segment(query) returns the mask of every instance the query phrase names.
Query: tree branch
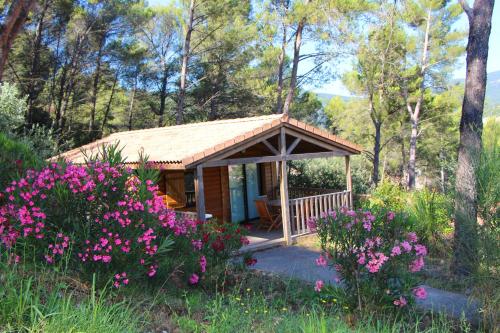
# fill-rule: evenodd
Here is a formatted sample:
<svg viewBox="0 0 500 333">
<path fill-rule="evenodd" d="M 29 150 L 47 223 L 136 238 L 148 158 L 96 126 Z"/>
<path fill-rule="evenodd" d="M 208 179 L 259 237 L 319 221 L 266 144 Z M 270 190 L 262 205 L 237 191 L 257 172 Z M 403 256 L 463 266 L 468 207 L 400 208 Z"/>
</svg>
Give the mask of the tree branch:
<svg viewBox="0 0 500 333">
<path fill-rule="evenodd" d="M 459 2 L 462 8 L 466 14 L 468 18 L 469 22 L 471 22 L 474 16 L 472 8 L 470 7 L 466 1 L 467 0 L 459 0 Z"/>
</svg>

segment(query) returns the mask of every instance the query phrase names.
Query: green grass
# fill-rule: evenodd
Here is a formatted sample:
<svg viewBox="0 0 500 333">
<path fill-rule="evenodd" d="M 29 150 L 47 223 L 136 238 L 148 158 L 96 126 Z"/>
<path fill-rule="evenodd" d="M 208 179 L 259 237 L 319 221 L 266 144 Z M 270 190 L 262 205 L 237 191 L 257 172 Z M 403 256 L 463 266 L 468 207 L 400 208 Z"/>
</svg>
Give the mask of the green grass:
<svg viewBox="0 0 500 333">
<path fill-rule="evenodd" d="M 66 276 L 56 276 L 53 272 L 30 270 L 26 270 L 20 265 L 0 265 L 0 332 L 125 332 L 137 332 L 141 330 L 142 323 L 131 307 L 123 301 L 110 302 L 111 297 L 106 290 L 96 291 L 93 285 L 88 287 Z"/>
<path fill-rule="evenodd" d="M 119 291 L 105 289 L 98 291 L 90 284 L 85 284 L 69 274 L 20 265 L 5 265 L 0 263 L 0 332 L 216 332 L 406 332 L 468 332 L 467 326 L 463 323 L 451 322 L 442 317 L 433 317 L 428 314 L 410 314 L 396 316 L 392 313 L 385 314 L 377 311 L 360 315 L 348 308 L 343 300 L 343 292 L 339 291 L 335 298 L 321 299 L 313 290 L 311 286 L 299 281 L 282 279 L 252 272 L 233 270 L 213 288 L 191 288 L 173 278 L 164 282 L 161 286 L 148 284 L 134 285 Z"/>
</svg>

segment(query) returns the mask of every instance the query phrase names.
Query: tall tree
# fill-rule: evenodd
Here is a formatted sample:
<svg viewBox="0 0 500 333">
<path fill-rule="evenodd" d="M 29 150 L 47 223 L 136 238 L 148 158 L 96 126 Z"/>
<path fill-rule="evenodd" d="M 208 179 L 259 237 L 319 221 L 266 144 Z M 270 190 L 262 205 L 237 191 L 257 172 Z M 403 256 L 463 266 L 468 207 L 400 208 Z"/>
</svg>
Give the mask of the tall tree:
<svg viewBox="0 0 500 333">
<path fill-rule="evenodd" d="M 438 89 L 450 72 L 450 64 L 454 63 L 462 52 L 461 46 L 462 34 L 453 30 L 453 24 L 458 18 L 457 5 L 450 5 L 446 2 L 438 0 L 410 0 L 405 3 L 406 8 L 406 19 L 409 26 L 415 30 L 417 38 L 409 43 L 414 43 L 416 47 L 409 46 L 407 62 L 409 66 L 403 92 L 409 117 L 411 130 L 410 134 L 408 168 L 408 188 L 414 189 L 416 182 L 417 141 L 419 134 L 419 121 L 421 116 L 425 91 L 429 89 Z"/>
<path fill-rule="evenodd" d="M 398 119 L 397 115 L 402 105 L 401 98 L 399 94 L 400 76 L 404 64 L 406 35 L 399 23 L 400 19 L 396 5 L 388 3 L 383 3 L 373 16 L 373 23 L 367 33 L 368 38 L 362 37 L 359 45 L 355 72 L 346 74 L 344 80 L 353 93 L 364 95 L 367 100 L 369 115 L 374 129 L 373 140 L 373 152 L 369 156 L 373 163 L 372 176 L 372 184 L 377 185 L 380 178 L 379 168 L 381 151 L 396 136 L 392 135 L 384 140 L 382 136 L 384 127 L 390 127 L 395 125 Z"/>
<path fill-rule="evenodd" d="M 287 18 L 290 4 L 290 0 L 279 0 L 274 5 L 275 11 L 280 19 L 281 37 L 281 50 L 278 57 L 278 69 L 277 92 L 276 113 L 282 113 L 283 105 L 283 96 L 284 74 L 284 69 L 286 57 L 286 50 L 288 43 L 288 34 L 289 24 Z"/>
<path fill-rule="evenodd" d="M 195 25 L 196 4 L 196 0 L 190 0 L 188 15 L 187 21 L 185 27 L 185 34 L 182 53 L 182 57 L 180 74 L 179 87 L 178 101 L 176 119 L 176 124 L 183 124 L 183 118 L 184 106 L 186 90 L 186 81 L 187 77 L 188 65 L 191 49 L 191 38 Z"/>
<path fill-rule="evenodd" d="M 283 114 L 288 115 L 290 110 L 291 105 L 296 92 L 298 67 L 300 58 L 300 50 L 302 43 L 302 39 L 303 31 L 307 21 L 306 9 L 299 6 L 294 10 L 301 14 L 296 28 L 295 35 L 294 48 L 292 64 L 292 70 L 291 75 L 290 82 L 287 95 L 283 107 Z M 309 4 L 310 0 L 305 0 L 303 6 L 304 8 Z M 305 11 L 305 13 L 302 12 Z"/>
<path fill-rule="evenodd" d="M 17 36 L 23 27 L 28 17 L 30 11 L 36 2 L 36 0 L 13 0 L 8 7 L 6 16 L 2 17 L 2 21 L 0 24 L 0 81 L 1 83 L 4 70 L 13 41 Z M 1 9 L 5 12 L 5 7 Z"/>
<path fill-rule="evenodd" d="M 456 175 L 455 220 L 454 255 L 454 273 L 461 275 L 469 275 L 477 269 L 477 196 L 478 192 L 476 174 L 482 146 L 481 140 L 483 124 L 483 113 L 487 74 L 487 64 L 492 14 L 495 0 L 475 0 L 472 8 L 463 0 L 461 0 L 461 4 L 467 16 L 469 23 L 469 35 L 467 47 L 465 92 L 462 107 L 462 114 L 460 124 L 460 142 L 458 154 L 458 165 Z"/>
<path fill-rule="evenodd" d="M 146 73 L 159 95 L 159 103 L 151 105 L 152 109 L 158 116 L 158 126 L 161 127 L 165 125 L 164 119 L 166 108 L 166 101 L 168 96 L 169 80 L 176 67 L 175 61 L 177 57 L 180 24 L 178 20 L 178 14 L 174 8 L 170 7 L 154 7 L 151 12 L 147 20 L 140 25 L 138 35 L 140 40 L 148 51 L 148 62 L 145 68 Z"/>
<path fill-rule="evenodd" d="M 92 82 L 91 97 L 90 95 L 91 103 L 90 116 L 88 128 L 89 132 L 97 131 L 95 122 L 97 101 L 98 97 L 103 60 L 107 55 L 106 47 L 114 34 L 126 33 L 125 24 L 125 19 L 127 10 L 136 0 L 109 0 L 102 2 L 90 2 L 87 8 L 87 12 L 88 20 L 92 20 L 91 39 L 92 54 L 94 66 Z"/>
</svg>

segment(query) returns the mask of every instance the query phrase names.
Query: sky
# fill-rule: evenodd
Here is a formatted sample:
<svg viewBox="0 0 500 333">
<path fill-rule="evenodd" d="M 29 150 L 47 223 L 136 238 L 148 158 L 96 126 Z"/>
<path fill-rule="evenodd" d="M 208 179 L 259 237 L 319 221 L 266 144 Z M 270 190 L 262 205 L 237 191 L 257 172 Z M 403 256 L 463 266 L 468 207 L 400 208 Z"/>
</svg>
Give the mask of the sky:
<svg viewBox="0 0 500 333">
<path fill-rule="evenodd" d="M 500 6 L 495 6 L 494 8 L 492 20 L 492 27 L 489 44 L 489 52 L 487 70 L 489 72 L 500 71 Z M 341 81 L 338 79 L 322 84 L 316 83 L 313 85 L 303 87 L 307 90 L 311 90 L 317 93 L 324 93 L 338 95 L 349 96 L 350 93 L 343 85 Z M 453 75 L 454 79 L 458 79 L 465 78 L 466 69 L 465 68 L 465 53 L 459 61 L 459 65 Z M 299 75 L 306 72 L 313 67 L 312 61 L 309 62 L 305 61 L 300 63 L 299 68 Z M 349 70 L 352 62 L 347 58 L 346 61 L 339 64 L 339 75 Z M 461 18 L 457 23 L 457 28 L 463 30 L 467 29 L 468 22 L 464 13 Z M 158 5 L 171 3 L 173 0 L 149 0 L 149 5 Z M 308 48 L 313 49 L 313 46 L 304 45 L 302 50 L 306 52 Z"/>
</svg>

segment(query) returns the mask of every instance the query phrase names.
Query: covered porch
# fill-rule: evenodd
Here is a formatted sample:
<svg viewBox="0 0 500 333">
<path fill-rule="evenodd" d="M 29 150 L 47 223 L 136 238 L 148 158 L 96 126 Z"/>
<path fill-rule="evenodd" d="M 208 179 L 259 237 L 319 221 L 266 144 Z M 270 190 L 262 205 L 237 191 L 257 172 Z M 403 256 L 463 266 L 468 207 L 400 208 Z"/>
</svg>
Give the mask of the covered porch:
<svg viewBox="0 0 500 333">
<path fill-rule="evenodd" d="M 202 220 L 211 214 L 210 210 L 206 208 L 205 170 L 215 167 L 229 167 L 237 165 L 265 164 L 272 169 L 275 178 L 272 182 L 272 190 L 266 192 L 255 201 L 265 200 L 270 215 L 278 215 L 279 222 L 268 230 L 259 228 L 263 215 L 259 214 L 261 219 L 249 222 L 252 226 L 249 237 L 250 243 L 247 249 L 257 249 L 281 244 L 290 245 L 299 237 L 306 235 L 311 232 L 307 223 L 309 219 L 343 206 L 352 207 L 353 201 L 350 156 L 361 153 L 361 149 L 357 146 L 311 126 L 286 118 L 282 118 L 278 125 L 268 131 L 253 134 L 241 142 L 218 154 L 213 154 L 186 166 L 194 169 L 194 181 L 196 209 L 196 216 Z M 344 159 L 346 180 L 344 189 L 340 190 L 326 189 L 292 188 L 288 187 L 289 161 L 327 157 L 335 157 Z"/>
</svg>

